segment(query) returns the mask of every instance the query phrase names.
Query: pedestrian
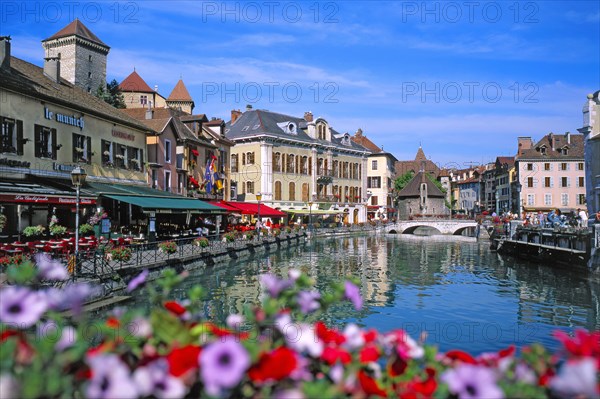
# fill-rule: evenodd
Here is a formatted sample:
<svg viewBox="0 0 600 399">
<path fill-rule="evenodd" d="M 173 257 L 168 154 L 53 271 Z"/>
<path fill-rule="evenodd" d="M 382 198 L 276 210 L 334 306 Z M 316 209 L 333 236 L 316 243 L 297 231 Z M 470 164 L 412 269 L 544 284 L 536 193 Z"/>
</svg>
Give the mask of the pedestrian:
<svg viewBox="0 0 600 399">
<path fill-rule="evenodd" d="M 480 235 L 481 228 L 482 222 L 480 218 L 477 223 L 475 231 L 475 235 L 476 239 L 478 239 Z"/>
<path fill-rule="evenodd" d="M 588 216 L 586 211 L 582 209 L 578 209 L 577 211 L 579 220 L 578 221 L 579 227 L 587 227 L 588 225 Z"/>
</svg>

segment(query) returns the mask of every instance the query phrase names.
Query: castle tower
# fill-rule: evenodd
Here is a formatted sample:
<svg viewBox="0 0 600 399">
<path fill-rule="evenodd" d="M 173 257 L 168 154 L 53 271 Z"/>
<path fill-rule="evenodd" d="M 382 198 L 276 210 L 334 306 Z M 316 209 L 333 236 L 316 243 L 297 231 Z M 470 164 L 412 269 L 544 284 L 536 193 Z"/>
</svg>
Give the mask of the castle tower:
<svg viewBox="0 0 600 399">
<path fill-rule="evenodd" d="M 105 44 L 80 21 L 77 19 L 50 37 L 42 41 L 46 58 L 55 57 L 60 57 L 60 77 L 78 86 L 89 92 L 95 93 L 99 86 L 106 87 L 106 75 L 107 57 L 110 47 Z"/>
<path fill-rule="evenodd" d="M 179 109 L 185 113 L 192 114 L 194 103 L 189 93 L 182 80 L 180 78 L 175 87 L 168 97 L 166 102 L 168 107 L 176 109 Z"/>
</svg>

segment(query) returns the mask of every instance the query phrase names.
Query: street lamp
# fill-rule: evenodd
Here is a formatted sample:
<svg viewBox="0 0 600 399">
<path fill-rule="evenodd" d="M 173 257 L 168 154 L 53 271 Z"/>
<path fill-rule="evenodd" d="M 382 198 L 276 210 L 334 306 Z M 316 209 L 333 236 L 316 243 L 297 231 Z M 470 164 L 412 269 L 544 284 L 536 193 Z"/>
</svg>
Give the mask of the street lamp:
<svg viewBox="0 0 600 399">
<path fill-rule="evenodd" d="M 72 170 L 71 175 L 72 182 L 76 189 L 76 209 L 75 232 L 75 267 L 77 267 L 77 264 L 79 252 L 79 218 L 80 196 L 80 188 L 85 182 L 87 175 L 84 169 L 78 166 Z"/>
<path fill-rule="evenodd" d="M 256 198 L 258 202 L 257 216 L 259 229 L 263 226 L 262 225 L 260 215 L 260 203 L 262 196 L 263 195 L 259 192 L 256 194 Z M 260 234 L 260 231 L 257 233 Z"/>
<path fill-rule="evenodd" d="M 311 201 L 308 202 L 309 210 L 309 232 L 312 231 L 312 208 L 313 202 Z"/>
<path fill-rule="evenodd" d="M 521 204 L 522 204 L 521 197 L 522 184 L 520 182 L 518 180 L 515 186 L 517 193 L 517 199 L 516 197 L 517 203 L 517 207 L 518 217 L 520 218 L 522 217 Z"/>
<path fill-rule="evenodd" d="M 495 192 L 496 208 L 496 212 L 499 216 L 500 213 L 499 206 L 499 193 L 497 187 Z"/>
</svg>

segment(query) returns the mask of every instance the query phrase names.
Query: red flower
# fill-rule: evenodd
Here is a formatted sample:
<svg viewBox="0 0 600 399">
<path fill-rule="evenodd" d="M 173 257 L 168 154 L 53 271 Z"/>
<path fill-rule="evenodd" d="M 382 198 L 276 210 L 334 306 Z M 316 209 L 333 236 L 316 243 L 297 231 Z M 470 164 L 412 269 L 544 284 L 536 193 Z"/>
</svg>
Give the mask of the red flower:
<svg viewBox="0 0 600 399">
<path fill-rule="evenodd" d="M 569 337 L 564 331 L 556 331 L 554 335 L 563 345 L 566 350 L 572 355 L 578 357 L 591 357 L 597 359 L 597 368 L 600 369 L 600 331 L 588 332 L 582 329 L 577 329 L 573 338 Z"/>
<path fill-rule="evenodd" d="M 362 333 L 365 341 L 365 343 L 369 343 L 373 342 L 377 339 L 378 333 L 376 330 L 370 330 Z"/>
<path fill-rule="evenodd" d="M 457 361 L 462 362 L 468 364 L 477 364 L 477 361 L 469 354 L 463 351 L 459 350 L 452 350 L 445 353 L 444 357 L 452 361 Z"/>
<path fill-rule="evenodd" d="M 387 397 L 387 394 L 385 390 L 381 389 L 375 380 L 366 374 L 368 373 L 362 370 L 358 372 L 358 377 L 359 383 L 361 388 L 367 396 L 374 395 L 374 396 Z"/>
<path fill-rule="evenodd" d="M 393 377 L 395 377 L 403 374 L 407 367 L 407 362 L 398 356 L 395 356 L 395 360 L 389 363 L 388 364 L 388 374 Z"/>
<path fill-rule="evenodd" d="M 437 382 L 435 378 L 436 373 L 435 369 L 429 367 L 425 369 L 427 376 L 425 380 L 423 380 L 417 377 L 407 383 L 403 383 L 396 387 L 397 390 L 401 391 L 399 395 L 400 399 L 407 399 L 428 398 L 432 397 L 437 387 Z"/>
<path fill-rule="evenodd" d="M 186 310 L 183 306 L 178 303 L 174 301 L 169 301 L 164 304 L 165 308 L 174 314 L 178 316 L 180 316 L 186 312 Z"/>
<path fill-rule="evenodd" d="M 188 345 L 181 348 L 173 349 L 166 357 L 169 367 L 170 374 L 176 377 L 186 374 L 188 371 L 197 369 L 199 366 L 199 357 L 201 350 L 200 346 Z"/>
<path fill-rule="evenodd" d="M 367 345 L 361 350 L 360 355 L 360 359 L 361 363 L 365 363 L 374 362 L 378 360 L 380 355 L 380 351 L 379 350 L 376 346 L 372 345 Z"/>
<path fill-rule="evenodd" d="M 323 322 L 319 321 L 315 323 L 315 328 L 316 334 L 323 342 L 328 343 L 333 343 L 337 345 L 340 345 L 345 342 L 345 338 L 342 334 L 337 331 L 333 329 L 328 329 Z"/>
<path fill-rule="evenodd" d="M 120 325 L 120 323 L 118 319 L 114 317 L 109 317 L 106 321 L 106 323 L 107 327 L 115 329 L 119 327 Z"/>
<path fill-rule="evenodd" d="M 248 371 L 248 376 L 252 381 L 260 383 L 270 380 L 279 381 L 290 376 L 290 374 L 297 368 L 297 361 L 295 353 L 291 350 L 285 347 L 280 347 L 269 353 L 262 353 L 260 356 L 259 362 Z"/>
<path fill-rule="evenodd" d="M 346 351 L 342 349 L 337 348 L 330 346 L 324 347 L 324 349 L 320 358 L 330 365 L 334 364 L 339 360 L 343 364 L 347 364 L 351 362 L 351 355 Z"/>
</svg>

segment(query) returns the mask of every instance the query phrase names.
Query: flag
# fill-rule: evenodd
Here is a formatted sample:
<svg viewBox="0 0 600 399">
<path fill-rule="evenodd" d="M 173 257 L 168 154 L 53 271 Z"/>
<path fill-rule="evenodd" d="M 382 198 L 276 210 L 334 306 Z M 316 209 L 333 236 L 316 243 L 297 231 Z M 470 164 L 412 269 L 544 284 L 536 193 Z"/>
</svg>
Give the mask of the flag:
<svg viewBox="0 0 600 399">
<path fill-rule="evenodd" d="M 206 193 L 209 194 L 212 192 L 213 177 L 212 168 L 212 163 L 215 161 L 211 158 L 210 157 L 207 161 L 205 175 L 204 181 L 204 185 L 206 190 Z"/>
<path fill-rule="evenodd" d="M 217 190 L 221 190 L 223 187 L 222 181 L 218 173 L 216 171 L 213 175 L 214 181 L 215 181 L 215 185 Z"/>
</svg>

